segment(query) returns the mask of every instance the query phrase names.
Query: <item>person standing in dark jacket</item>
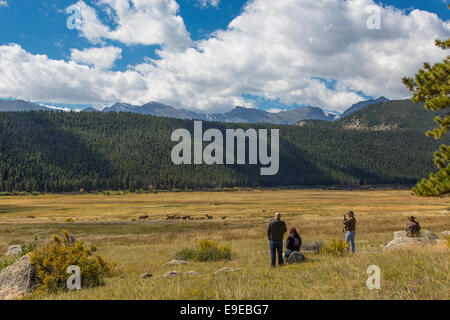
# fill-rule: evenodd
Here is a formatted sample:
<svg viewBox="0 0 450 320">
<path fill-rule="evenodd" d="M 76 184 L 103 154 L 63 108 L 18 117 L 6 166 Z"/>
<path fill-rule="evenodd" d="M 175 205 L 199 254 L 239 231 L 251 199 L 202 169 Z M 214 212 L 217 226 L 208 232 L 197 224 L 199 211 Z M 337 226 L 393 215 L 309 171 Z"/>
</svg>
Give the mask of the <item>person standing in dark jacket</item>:
<svg viewBox="0 0 450 320">
<path fill-rule="evenodd" d="M 270 221 L 268 228 L 268 236 L 270 244 L 271 256 L 271 264 L 274 268 L 276 264 L 276 255 L 278 251 L 278 262 L 281 267 L 284 261 L 283 260 L 283 256 L 282 252 L 283 248 L 283 237 L 285 232 L 286 234 L 287 228 L 285 222 L 281 220 L 281 215 L 278 211 L 275 215 L 275 220 Z"/>
<path fill-rule="evenodd" d="M 348 218 L 345 217 L 345 214 L 343 220 L 344 228 L 346 232 L 345 241 L 351 243 L 351 249 L 354 254 L 355 252 L 355 244 L 356 226 L 356 219 L 355 219 L 353 211 L 348 211 L 347 216 L 348 214 Z"/>
<path fill-rule="evenodd" d="M 301 243 L 302 245 L 302 240 L 299 234 L 297 233 L 296 228 L 291 228 L 289 232 L 290 234 L 287 239 L 286 244 L 286 251 L 284 257 L 288 258 L 292 252 L 296 252 L 300 251 Z"/>
</svg>

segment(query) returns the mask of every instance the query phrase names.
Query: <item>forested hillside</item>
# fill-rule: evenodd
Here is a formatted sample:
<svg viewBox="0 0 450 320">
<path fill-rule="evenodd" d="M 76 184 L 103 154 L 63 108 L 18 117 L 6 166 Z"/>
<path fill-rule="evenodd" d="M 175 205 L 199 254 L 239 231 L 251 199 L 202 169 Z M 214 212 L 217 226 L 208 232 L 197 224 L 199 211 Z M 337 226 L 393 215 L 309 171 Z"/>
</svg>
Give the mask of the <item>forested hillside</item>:
<svg viewBox="0 0 450 320">
<path fill-rule="evenodd" d="M 431 112 L 425 109 L 423 103 L 415 103 L 410 100 L 394 100 L 386 102 L 371 105 L 353 113 L 337 122 L 343 127 L 347 127 L 353 124 L 359 123 L 360 129 L 379 130 L 391 128 L 405 129 L 412 128 L 421 129 L 424 131 L 436 126 L 433 120 L 436 116 L 444 114 L 441 112 Z"/>
<path fill-rule="evenodd" d="M 227 124 L 214 122 L 203 122 L 204 130 L 211 128 L 280 128 L 280 170 L 276 176 L 259 176 L 260 165 L 236 165 L 232 166 L 218 165 L 173 165 L 170 158 L 171 150 L 176 143 L 169 141 L 173 129 L 185 128 L 193 132 L 193 121 L 126 113 L 71 113 L 39 111 L 35 112 L 12 112 L 0 113 L 0 191 L 36 191 L 49 192 L 78 191 L 82 188 L 87 191 L 120 189 L 133 191 L 142 188 L 190 188 L 249 186 L 305 186 L 343 184 L 348 185 L 375 184 L 412 184 L 435 169 L 431 155 L 438 145 L 433 139 L 425 136 L 423 128 L 407 128 L 379 131 L 345 129 L 339 124 L 323 126 L 318 125 L 294 126 Z"/>
</svg>

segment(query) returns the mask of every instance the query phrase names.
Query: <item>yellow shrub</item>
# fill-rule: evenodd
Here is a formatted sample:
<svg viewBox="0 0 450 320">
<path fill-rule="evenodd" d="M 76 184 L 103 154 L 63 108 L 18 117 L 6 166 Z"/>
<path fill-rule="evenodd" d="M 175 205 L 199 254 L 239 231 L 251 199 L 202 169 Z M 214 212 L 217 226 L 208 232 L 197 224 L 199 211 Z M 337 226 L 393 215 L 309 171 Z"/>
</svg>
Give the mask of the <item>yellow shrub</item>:
<svg viewBox="0 0 450 320">
<path fill-rule="evenodd" d="M 214 242 L 206 239 L 201 239 L 198 244 L 198 250 L 201 251 L 208 250 L 212 248 L 217 247 L 217 243 Z"/>
<path fill-rule="evenodd" d="M 73 243 L 68 232 L 64 230 L 62 232 L 63 238 L 53 234 L 53 241 L 41 249 L 33 250 L 30 256 L 32 264 L 35 266 L 40 285 L 39 289 L 53 292 L 67 289 L 67 279 L 72 275 L 67 273 L 67 268 L 72 265 L 78 266 L 81 271 L 81 280 L 82 288 L 93 287 L 101 284 L 103 277 L 111 274 L 113 266 L 109 264 L 100 256 L 94 253 L 96 250 L 95 246 L 88 249 L 81 241 Z"/>
<path fill-rule="evenodd" d="M 346 252 L 349 247 L 349 244 L 343 240 L 338 240 L 332 239 L 332 240 L 322 246 L 321 251 L 321 253 L 328 255 L 339 256 L 344 256 Z"/>
</svg>

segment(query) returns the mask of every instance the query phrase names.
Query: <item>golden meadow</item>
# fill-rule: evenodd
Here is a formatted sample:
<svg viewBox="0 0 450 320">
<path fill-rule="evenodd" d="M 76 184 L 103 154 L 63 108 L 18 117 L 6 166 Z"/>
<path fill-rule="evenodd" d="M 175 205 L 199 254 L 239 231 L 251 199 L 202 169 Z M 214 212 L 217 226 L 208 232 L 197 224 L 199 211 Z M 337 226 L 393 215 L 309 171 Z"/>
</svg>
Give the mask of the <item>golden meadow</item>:
<svg viewBox="0 0 450 320">
<path fill-rule="evenodd" d="M 103 286 L 76 291 L 63 291 L 55 294 L 33 293 L 26 299 L 449 299 L 449 249 L 444 242 L 428 247 L 417 247 L 383 252 L 382 247 L 393 238 L 393 231 L 402 230 L 408 216 L 415 215 L 423 227 L 438 234 L 444 230 L 450 230 L 450 198 L 417 198 L 408 191 L 378 190 L 374 191 L 339 191 L 314 189 L 310 190 L 262 190 L 227 192 L 163 192 L 156 194 L 129 194 L 117 192 L 110 195 L 51 195 L 0 197 L 0 261 L 6 260 L 5 253 L 9 245 L 29 243 L 37 233 L 39 241 L 38 246 L 43 246 L 50 241 L 52 235 L 66 229 L 78 240 L 94 245 L 106 260 L 116 265 L 113 275 L 105 279 Z M 357 254 L 340 257 L 308 253 L 309 263 L 272 269 L 266 232 L 268 219 L 278 210 L 289 227 L 295 226 L 305 242 L 343 239 L 341 216 L 348 210 L 354 210 L 358 222 L 356 240 Z M 232 248 L 232 261 L 192 262 L 178 266 L 166 266 L 176 252 L 184 248 L 194 248 L 201 239 L 208 239 Z M 366 286 L 367 266 L 377 264 L 382 270 L 381 290 L 369 290 Z M 213 216 L 213 220 L 166 220 L 167 215 L 188 215 L 194 218 Z M 213 274 L 222 267 L 240 268 L 230 273 Z M 178 275 L 172 278 L 162 277 L 167 271 L 178 271 Z M 184 271 L 196 270 L 200 276 L 184 276 Z M 151 273 L 154 277 L 140 280 L 139 275 L 146 272 Z M 139 220 L 144 215 L 150 216 L 147 220 Z"/>
</svg>

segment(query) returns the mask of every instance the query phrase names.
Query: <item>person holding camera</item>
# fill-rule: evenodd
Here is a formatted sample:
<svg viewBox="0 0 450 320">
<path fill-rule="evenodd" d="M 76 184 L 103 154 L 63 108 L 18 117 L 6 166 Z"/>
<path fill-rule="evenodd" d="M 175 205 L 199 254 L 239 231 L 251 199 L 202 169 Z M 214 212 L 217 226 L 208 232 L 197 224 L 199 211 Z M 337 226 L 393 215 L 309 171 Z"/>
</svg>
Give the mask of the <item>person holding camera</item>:
<svg viewBox="0 0 450 320">
<path fill-rule="evenodd" d="M 346 232 L 345 240 L 347 243 L 350 242 L 352 252 L 355 253 L 355 245 L 356 225 L 356 219 L 354 215 L 353 211 L 348 211 L 347 216 L 346 218 L 345 214 L 343 218 L 344 229 Z"/>
</svg>

